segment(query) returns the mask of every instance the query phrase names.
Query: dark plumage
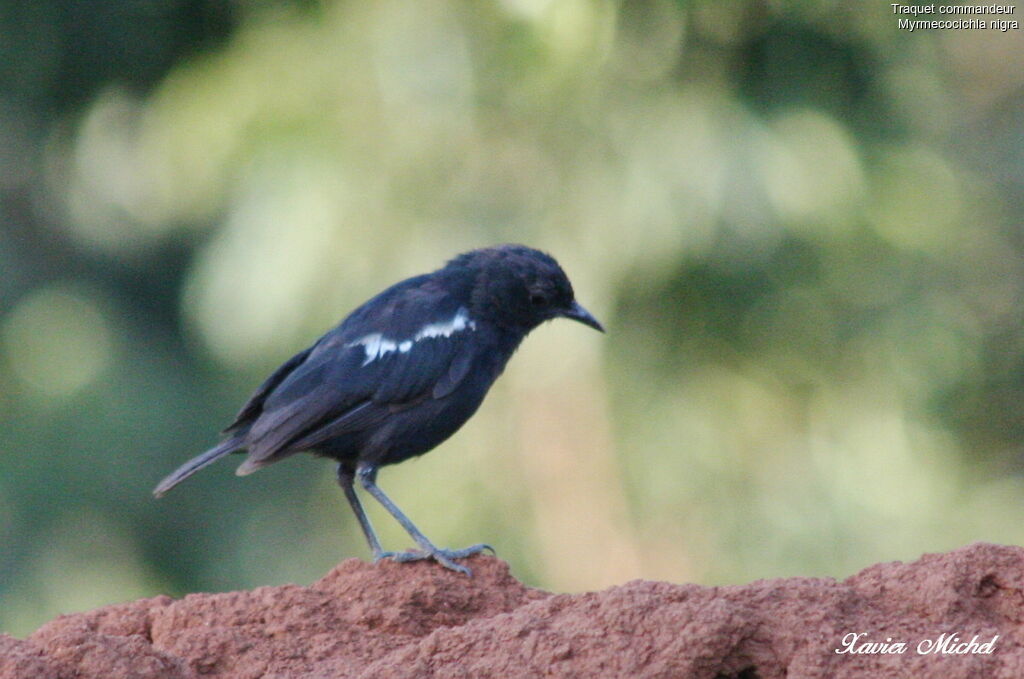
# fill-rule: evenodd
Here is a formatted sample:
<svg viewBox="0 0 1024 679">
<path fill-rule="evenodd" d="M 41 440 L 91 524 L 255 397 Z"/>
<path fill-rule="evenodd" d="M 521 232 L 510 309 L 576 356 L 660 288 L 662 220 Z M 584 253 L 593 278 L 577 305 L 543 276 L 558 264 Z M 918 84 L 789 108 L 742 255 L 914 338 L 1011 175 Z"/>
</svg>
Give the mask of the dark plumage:
<svg viewBox="0 0 1024 679">
<path fill-rule="evenodd" d="M 157 498 L 200 469 L 231 452 L 245 450 L 249 455 L 236 472 L 243 476 L 292 454 L 305 451 L 338 460 L 337 477 L 376 558 L 390 557 L 400 561 L 431 558 L 453 570 L 470 573 L 454 560 L 489 548 L 481 544 L 461 550 L 442 550 L 434 546 L 375 484 L 378 468 L 428 452 L 457 431 L 473 414 L 523 338 L 542 322 L 559 317 L 571 318 L 603 332 L 597 320 L 576 302 L 570 282 L 554 258 L 525 246 L 507 245 L 462 253 L 437 271 L 398 282 L 362 305 L 310 347 L 284 363 L 256 390 L 227 429 L 224 442 L 190 461 L 165 478 L 153 491 Z M 355 493 L 355 479 L 401 523 L 421 549 L 399 553 L 384 552 Z"/>
</svg>

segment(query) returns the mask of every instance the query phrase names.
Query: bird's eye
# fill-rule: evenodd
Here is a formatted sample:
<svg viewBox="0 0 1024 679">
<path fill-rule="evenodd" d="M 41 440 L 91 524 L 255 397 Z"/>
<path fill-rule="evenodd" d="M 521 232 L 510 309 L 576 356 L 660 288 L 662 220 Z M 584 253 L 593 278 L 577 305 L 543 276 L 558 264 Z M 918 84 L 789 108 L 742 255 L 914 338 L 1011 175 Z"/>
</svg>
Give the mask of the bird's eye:
<svg viewBox="0 0 1024 679">
<path fill-rule="evenodd" d="M 542 293 L 535 292 L 530 294 L 530 302 L 532 306 L 536 307 L 540 307 L 548 305 L 548 300 L 546 296 Z"/>
</svg>

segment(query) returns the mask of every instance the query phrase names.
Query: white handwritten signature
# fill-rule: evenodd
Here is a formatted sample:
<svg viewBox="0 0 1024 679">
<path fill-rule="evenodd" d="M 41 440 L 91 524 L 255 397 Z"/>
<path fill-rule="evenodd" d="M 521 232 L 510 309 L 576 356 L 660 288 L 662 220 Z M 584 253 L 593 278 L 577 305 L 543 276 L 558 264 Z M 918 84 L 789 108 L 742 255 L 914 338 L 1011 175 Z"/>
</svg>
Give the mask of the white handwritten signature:
<svg viewBox="0 0 1024 679">
<path fill-rule="evenodd" d="M 980 635 L 976 634 L 967 642 L 957 633 L 942 633 L 937 638 L 920 640 L 914 648 L 917 654 L 922 655 L 930 654 L 943 655 L 993 654 L 999 635 L 995 635 L 989 641 L 979 642 Z M 835 654 L 862 654 L 867 655 L 890 654 L 904 654 L 910 647 L 910 643 L 905 641 L 895 641 L 889 636 L 883 641 L 866 640 L 867 632 L 850 632 L 842 637 L 840 648 L 835 649 Z"/>
</svg>

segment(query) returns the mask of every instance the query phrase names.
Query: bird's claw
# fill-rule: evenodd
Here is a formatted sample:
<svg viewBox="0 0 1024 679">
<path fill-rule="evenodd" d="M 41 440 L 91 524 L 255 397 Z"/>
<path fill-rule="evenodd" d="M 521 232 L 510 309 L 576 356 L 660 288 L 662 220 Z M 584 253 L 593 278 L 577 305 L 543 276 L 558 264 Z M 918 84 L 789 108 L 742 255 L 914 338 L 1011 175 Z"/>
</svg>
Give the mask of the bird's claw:
<svg viewBox="0 0 1024 679">
<path fill-rule="evenodd" d="M 472 571 L 467 567 L 456 562 L 456 560 L 466 558 L 486 550 L 495 556 L 496 552 L 491 545 L 481 543 L 465 548 L 457 550 L 435 548 L 431 550 L 410 550 L 402 552 L 382 552 L 374 558 L 375 562 L 386 558 L 401 563 L 428 559 L 432 559 L 441 565 L 451 570 L 472 577 Z"/>
</svg>

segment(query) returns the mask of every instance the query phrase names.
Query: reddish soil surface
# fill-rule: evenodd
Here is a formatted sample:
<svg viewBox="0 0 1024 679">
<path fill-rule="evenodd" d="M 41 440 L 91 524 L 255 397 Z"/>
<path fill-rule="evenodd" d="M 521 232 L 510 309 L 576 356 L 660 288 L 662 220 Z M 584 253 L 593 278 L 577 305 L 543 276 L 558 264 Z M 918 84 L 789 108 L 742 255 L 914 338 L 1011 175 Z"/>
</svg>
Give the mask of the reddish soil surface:
<svg viewBox="0 0 1024 679">
<path fill-rule="evenodd" d="M 219 594 L 193 594 L 178 600 L 163 596 L 57 618 L 23 641 L 0 634 L 0 679 L 222 678 L 365 677 L 657 677 L 719 679 L 753 679 L 819 677 L 1024 678 L 1024 548 L 976 544 L 945 554 L 927 555 L 912 563 L 881 563 L 845 580 L 802 578 L 758 581 L 744 586 L 716 587 L 637 581 L 599 592 L 562 596 L 526 587 L 511 577 L 505 563 L 488 556 L 469 560 L 476 576 L 470 579 L 428 563 L 373 565 L 347 560 L 310 588 L 291 585 Z M 890 640 L 889 654 L 865 645 Z M 838 653 L 845 649 L 875 652 Z"/>
</svg>

